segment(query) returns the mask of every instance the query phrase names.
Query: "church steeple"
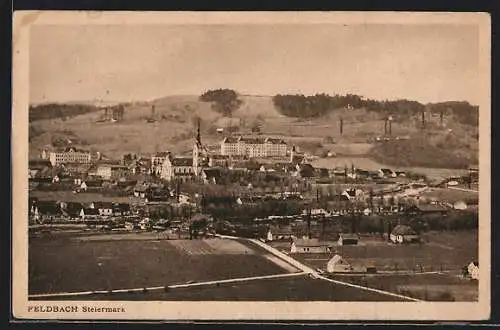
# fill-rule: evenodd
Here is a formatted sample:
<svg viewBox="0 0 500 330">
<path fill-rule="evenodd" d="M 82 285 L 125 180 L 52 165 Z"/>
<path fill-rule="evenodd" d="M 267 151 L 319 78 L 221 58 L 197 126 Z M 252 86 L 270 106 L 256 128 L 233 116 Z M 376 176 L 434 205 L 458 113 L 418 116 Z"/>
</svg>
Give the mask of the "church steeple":
<svg viewBox="0 0 500 330">
<path fill-rule="evenodd" d="M 203 150 L 203 147 L 201 142 L 200 123 L 200 118 L 198 118 L 197 123 L 196 135 L 193 147 L 193 169 L 196 176 L 200 175 L 202 163 L 202 156 L 201 154 Z"/>
</svg>

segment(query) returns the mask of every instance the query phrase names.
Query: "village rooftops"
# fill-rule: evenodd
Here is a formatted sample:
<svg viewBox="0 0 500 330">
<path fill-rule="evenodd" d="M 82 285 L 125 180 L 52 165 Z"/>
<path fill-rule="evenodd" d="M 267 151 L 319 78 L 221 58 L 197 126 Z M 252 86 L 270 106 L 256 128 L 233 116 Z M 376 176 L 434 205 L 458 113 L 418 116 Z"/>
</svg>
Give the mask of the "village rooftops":
<svg viewBox="0 0 500 330">
<path fill-rule="evenodd" d="M 416 210 L 420 211 L 421 212 L 445 212 L 449 210 L 446 206 L 438 204 L 418 204 L 416 205 L 415 206 Z"/>
<path fill-rule="evenodd" d="M 225 137 L 222 142 L 225 143 L 236 144 L 234 143 L 243 142 L 249 144 L 262 144 L 266 143 L 273 144 L 281 144 L 285 145 L 287 144 L 283 139 L 266 137 L 267 138 L 261 137 L 246 137 L 240 136 L 238 137 Z"/>
<path fill-rule="evenodd" d="M 156 157 L 166 157 L 171 153 L 169 152 L 158 152 L 153 156 Z"/>
<path fill-rule="evenodd" d="M 210 156 L 212 159 L 219 160 L 225 160 L 230 158 L 229 155 L 225 155 L 215 154 Z"/>
<path fill-rule="evenodd" d="M 176 157 L 171 159 L 172 166 L 193 166 L 193 158 L 187 157 Z"/>
</svg>

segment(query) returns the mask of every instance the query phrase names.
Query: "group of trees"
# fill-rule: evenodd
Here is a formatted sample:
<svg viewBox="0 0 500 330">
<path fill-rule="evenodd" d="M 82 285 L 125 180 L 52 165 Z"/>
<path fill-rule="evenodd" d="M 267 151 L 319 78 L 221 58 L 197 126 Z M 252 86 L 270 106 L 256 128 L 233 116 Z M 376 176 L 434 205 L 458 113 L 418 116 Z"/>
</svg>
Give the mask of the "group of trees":
<svg viewBox="0 0 500 330">
<path fill-rule="evenodd" d="M 309 118 L 320 117 L 334 110 L 345 108 L 352 109 L 361 108 L 386 115 L 395 115 L 395 120 L 404 120 L 420 114 L 427 110 L 443 115 L 453 113 L 460 123 L 470 125 L 478 125 L 478 107 L 470 104 L 464 101 L 460 102 L 456 101 L 432 103 L 425 105 L 416 101 L 404 99 L 390 101 L 386 100 L 382 101 L 367 99 L 357 95 L 352 94 L 342 95 L 330 95 L 322 93 L 310 96 L 306 96 L 301 94 L 289 95 L 284 95 L 278 94 L 273 97 L 273 102 L 277 109 L 283 114 L 290 117 L 305 118 Z"/>
<path fill-rule="evenodd" d="M 242 101 L 238 99 L 238 94 L 234 90 L 228 89 L 217 89 L 213 90 L 209 90 L 202 94 L 199 99 L 204 102 L 212 102 L 212 109 L 217 112 L 222 114 L 224 116 L 229 117 L 239 108 L 242 103 Z"/>
<path fill-rule="evenodd" d="M 415 138 L 408 140 L 396 140 L 377 145 L 370 150 L 370 156 L 375 160 L 387 164 L 398 166 L 415 166 L 439 168 L 466 168 L 470 165 L 471 159 L 458 155 L 447 149 L 440 148 L 432 144 L 427 140 L 423 138 Z"/>
<path fill-rule="evenodd" d="M 65 118 L 101 110 L 97 107 L 92 105 L 76 104 L 60 104 L 50 103 L 52 104 L 30 105 L 29 108 L 29 120 L 30 122 L 39 120 L 59 118 Z"/>
</svg>

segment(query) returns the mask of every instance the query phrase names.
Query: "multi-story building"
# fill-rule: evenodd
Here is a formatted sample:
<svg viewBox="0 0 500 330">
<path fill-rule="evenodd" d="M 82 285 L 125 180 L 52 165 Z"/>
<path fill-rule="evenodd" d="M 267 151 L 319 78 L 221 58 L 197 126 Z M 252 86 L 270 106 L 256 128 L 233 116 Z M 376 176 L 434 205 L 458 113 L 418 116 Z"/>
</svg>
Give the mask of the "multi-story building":
<svg viewBox="0 0 500 330">
<path fill-rule="evenodd" d="M 174 157 L 170 156 L 165 159 L 162 167 L 161 174 L 161 178 L 168 181 L 171 181 L 175 179 L 178 179 L 182 181 L 186 181 L 190 180 L 194 177 L 195 173 L 193 165 L 193 158 L 189 157 Z"/>
<path fill-rule="evenodd" d="M 167 152 L 158 152 L 151 157 L 151 173 L 153 174 L 161 177 L 161 173 L 164 161 L 168 156 L 171 153 Z"/>
<path fill-rule="evenodd" d="M 97 167 L 96 171 L 96 175 L 106 180 L 109 180 L 113 178 L 117 178 L 128 170 L 128 167 L 118 164 L 99 164 Z"/>
<path fill-rule="evenodd" d="M 239 136 L 238 138 L 232 137 L 225 137 L 221 143 L 221 155 L 234 156 L 246 156 L 252 158 L 277 157 L 285 157 L 287 154 L 287 145 L 285 141 L 281 139 L 271 138 L 248 138 Z"/>
<path fill-rule="evenodd" d="M 72 163 L 89 164 L 92 162 L 92 158 L 91 153 L 87 151 L 79 150 L 73 147 L 69 147 L 61 151 L 51 151 L 49 154 L 49 159 L 53 167 L 62 164 Z"/>
</svg>

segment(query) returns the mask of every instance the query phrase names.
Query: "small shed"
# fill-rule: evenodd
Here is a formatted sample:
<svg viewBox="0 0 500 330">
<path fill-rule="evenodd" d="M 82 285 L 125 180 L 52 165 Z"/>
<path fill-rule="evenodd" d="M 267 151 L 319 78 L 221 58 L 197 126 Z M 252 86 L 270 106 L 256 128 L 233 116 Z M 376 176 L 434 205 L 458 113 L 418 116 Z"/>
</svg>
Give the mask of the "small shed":
<svg viewBox="0 0 500 330">
<path fill-rule="evenodd" d="M 327 264 L 326 269 L 328 273 L 349 272 L 353 271 L 353 267 L 344 259 L 339 255 L 336 254 L 329 260 Z"/>
<path fill-rule="evenodd" d="M 359 236 L 357 234 L 353 233 L 354 234 L 344 233 L 340 233 L 339 236 L 338 242 L 337 244 L 341 246 L 344 245 L 357 245 L 359 240 Z"/>
</svg>

